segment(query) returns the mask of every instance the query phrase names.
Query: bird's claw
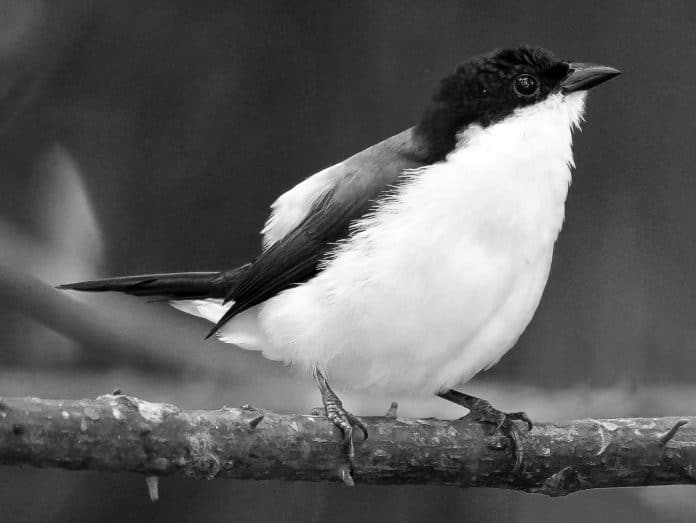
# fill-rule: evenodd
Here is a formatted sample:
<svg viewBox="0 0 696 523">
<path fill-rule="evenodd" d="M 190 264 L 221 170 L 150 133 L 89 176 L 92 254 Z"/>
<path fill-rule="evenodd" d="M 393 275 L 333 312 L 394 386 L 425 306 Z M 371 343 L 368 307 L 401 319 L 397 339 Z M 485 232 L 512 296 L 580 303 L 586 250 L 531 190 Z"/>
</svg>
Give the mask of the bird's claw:
<svg viewBox="0 0 696 523">
<path fill-rule="evenodd" d="M 517 472 L 522 466 L 524 454 L 523 450 L 521 432 L 513 421 L 521 421 L 526 423 L 529 431 L 533 428 L 533 424 L 531 420 L 525 412 L 521 412 L 505 413 L 493 407 L 488 401 L 482 399 L 479 399 L 471 406 L 470 413 L 471 418 L 482 423 L 486 423 L 495 424 L 495 428 L 490 434 L 502 433 L 510 439 L 512 443 L 513 453 L 515 457 L 515 464 L 512 470 L 513 474 Z"/>
<path fill-rule="evenodd" d="M 505 413 L 498 411 L 499 415 L 499 421 L 494 432 L 496 432 L 502 429 L 504 425 L 509 424 L 513 426 L 512 421 L 521 421 L 527 424 L 528 431 L 531 431 L 533 427 L 533 423 L 525 412 L 521 412 Z"/>
<path fill-rule="evenodd" d="M 350 473 L 354 470 L 355 449 L 353 439 L 353 432 L 354 428 L 359 428 L 364 435 L 364 439 L 368 439 L 368 433 L 367 428 L 363 422 L 354 415 L 343 408 L 342 402 L 329 386 L 328 382 L 316 365 L 313 368 L 313 376 L 318 385 L 322 396 L 322 400 L 327 418 L 337 427 L 341 430 L 342 436 L 342 442 L 344 453 L 347 459 Z M 346 484 L 352 487 L 352 477 L 349 482 L 345 478 L 345 474 L 341 474 Z"/>
<path fill-rule="evenodd" d="M 368 436 L 367 427 L 356 417 L 351 413 L 347 411 L 340 405 L 329 405 L 326 409 L 326 413 L 329 420 L 337 427 L 341 430 L 343 437 L 342 443 L 344 452 L 348 461 L 349 467 L 352 474 L 354 467 L 355 450 L 353 438 L 353 432 L 354 428 L 359 428 L 363 433 L 365 440 Z"/>
</svg>

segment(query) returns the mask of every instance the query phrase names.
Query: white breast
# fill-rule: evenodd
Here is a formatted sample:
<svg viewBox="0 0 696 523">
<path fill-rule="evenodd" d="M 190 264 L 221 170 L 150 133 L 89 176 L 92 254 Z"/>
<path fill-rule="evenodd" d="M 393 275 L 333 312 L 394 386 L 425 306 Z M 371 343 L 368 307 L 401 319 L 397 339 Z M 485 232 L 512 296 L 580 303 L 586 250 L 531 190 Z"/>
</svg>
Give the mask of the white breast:
<svg viewBox="0 0 696 523">
<path fill-rule="evenodd" d="M 445 160 L 415 173 L 392 199 L 382 204 L 374 213 L 357 224 L 355 234 L 339 247 L 322 272 L 306 283 L 283 292 L 239 319 L 248 326 L 251 313 L 258 330 L 258 344 L 266 356 L 308 366 L 317 361 L 336 384 L 360 388 L 378 387 L 392 393 L 430 393 L 466 380 L 494 363 L 510 349 L 529 322 L 540 300 L 548 275 L 554 242 L 561 227 L 572 162 L 571 127 L 577 124 L 583 109 L 584 94 L 551 97 L 545 102 L 518 111 L 513 117 L 484 129 L 473 126 L 460 136 L 459 146 Z M 234 340 L 235 321 L 222 334 Z"/>
</svg>

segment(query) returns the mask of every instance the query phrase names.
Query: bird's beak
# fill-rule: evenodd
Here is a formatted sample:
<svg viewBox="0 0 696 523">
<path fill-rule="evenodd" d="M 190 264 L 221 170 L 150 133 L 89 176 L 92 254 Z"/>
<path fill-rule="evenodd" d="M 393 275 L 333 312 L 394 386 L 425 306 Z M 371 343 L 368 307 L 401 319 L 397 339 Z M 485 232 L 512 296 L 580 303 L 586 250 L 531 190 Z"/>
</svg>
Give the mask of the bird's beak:
<svg viewBox="0 0 696 523">
<path fill-rule="evenodd" d="M 568 93 L 577 91 L 586 90 L 602 83 L 620 74 L 620 71 L 612 67 L 594 64 L 584 63 L 569 63 L 570 70 L 568 76 L 561 82 L 560 87 L 562 93 Z"/>
</svg>

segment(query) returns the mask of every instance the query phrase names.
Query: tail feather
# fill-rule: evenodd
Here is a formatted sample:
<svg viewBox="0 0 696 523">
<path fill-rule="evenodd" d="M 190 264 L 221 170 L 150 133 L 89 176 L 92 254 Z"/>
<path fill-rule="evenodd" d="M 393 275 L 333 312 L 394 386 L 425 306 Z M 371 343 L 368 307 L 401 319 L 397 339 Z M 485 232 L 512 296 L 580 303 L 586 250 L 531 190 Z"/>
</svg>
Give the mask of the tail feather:
<svg viewBox="0 0 696 523">
<path fill-rule="evenodd" d="M 231 270 L 216 272 L 193 272 L 169 273 L 129 276 L 72 283 L 56 286 L 60 289 L 95 292 L 115 291 L 137 296 L 156 296 L 168 299 L 189 299 L 222 298 L 234 287 L 242 274 L 250 266 L 248 264 Z"/>
</svg>

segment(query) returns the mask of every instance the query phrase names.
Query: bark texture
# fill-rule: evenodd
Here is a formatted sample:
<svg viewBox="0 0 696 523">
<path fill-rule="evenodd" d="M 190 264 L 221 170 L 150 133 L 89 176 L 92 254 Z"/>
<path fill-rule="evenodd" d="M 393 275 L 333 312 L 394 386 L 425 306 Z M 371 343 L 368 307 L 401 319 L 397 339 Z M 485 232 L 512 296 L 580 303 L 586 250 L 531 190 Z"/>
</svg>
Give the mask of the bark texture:
<svg viewBox="0 0 696 523">
<path fill-rule="evenodd" d="M 136 472 L 153 477 L 181 473 L 197 478 L 283 479 L 288 480 L 340 480 L 345 471 L 337 430 L 322 416 L 279 414 L 246 406 L 212 411 L 188 411 L 169 404 L 147 402 L 134 397 L 117 394 L 82 400 L 47 400 L 35 398 L 3 398 L 0 402 L 0 464 Z M 465 420 L 414 419 L 381 417 L 364 417 L 371 438 L 363 442 L 357 437 L 354 481 L 365 484 L 435 484 L 507 488 L 556 496 L 592 488 L 696 483 L 696 417 L 670 418 L 588 419 L 564 423 L 540 424 L 530 432 L 521 431 L 524 451 L 523 469 L 515 475 L 509 474 L 514 461 L 507 438 L 489 434 L 490 428 Z"/>
</svg>

